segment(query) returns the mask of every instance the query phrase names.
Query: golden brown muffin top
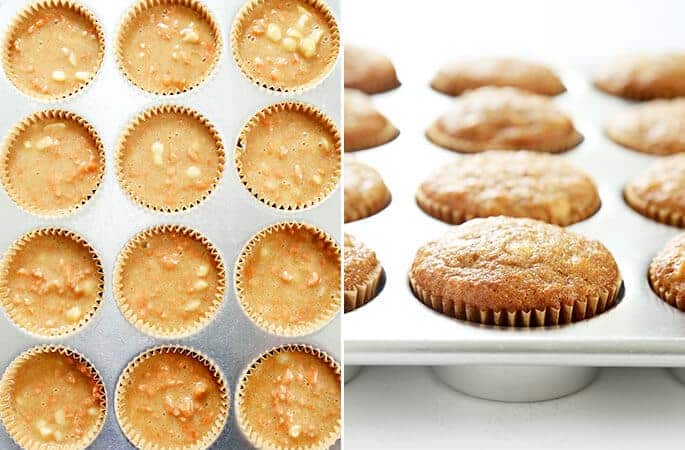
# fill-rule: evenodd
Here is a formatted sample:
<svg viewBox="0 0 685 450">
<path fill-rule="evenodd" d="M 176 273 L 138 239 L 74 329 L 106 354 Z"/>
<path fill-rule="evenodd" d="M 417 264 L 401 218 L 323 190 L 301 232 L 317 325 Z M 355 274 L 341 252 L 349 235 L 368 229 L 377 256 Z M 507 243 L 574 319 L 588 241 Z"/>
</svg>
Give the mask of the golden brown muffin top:
<svg viewBox="0 0 685 450">
<path fill-rule="evenodd" d="M 445 136 L 465 145 L 464 151 L 495 149 L 514 149 L 547 150 L 552 151 L 569 148 L 578 143 L 580 139 L 569 116 L 556 106 L 548 97 L 529 93 L 517 88 L 507 87 L 483 87 L 466 93 L 455 100 L 451 109 L 440 116 L 433 126 L 437 131 Z M 568 141 L 573 141 L 573 145 L 568 145 Z"/>
<path fill-rule="evenodd" d="M 500 215 L 532 218 L 559 225 L 568 225 L 588 217 L 599 208 L 600 202 L 596 186 L 587 174 L 561 157 L 533 152 L 489 151 L 481 154 L 465 156 L 437 169 L 419 186 L 420 194 L 433 202 L 442 205 L 467 217 L 484 217 Z"/>
<path fill-rule="evenodd" d="M 345 87 L 358 89 L 369 94 L 373 94 L 382 92 L 396 88 L 400 85 L 393 65 L 389 58 L 380 52 L 354 45 L 346 44 L 345 49 L 344 74 Z"/>
<path fill-rule="evenodd" d="M 551 96 L 557 95 L 565 91 L 565 87 L 557 75 L 545 65 L 514 58 L 475 58 L 448 62 L 440 69 L 432 80 L 431 85 L 435 90 L 451 95 L 458 95 L 468 90 L 486 86 L 507 86 L 516 87 L 534 93 Z"/>
<path fill-rule="evenodd" d="M 629 108 L 619 113 L 608 122 L 606 129 L 608 136 L 616 142 L 632 149 L 647 153 L 662 155 L 685 152 L 685 99 L 675 99 L 673 100 L 655 100 Z"/>
<path fill-rule="evenodd" d="M 344 287 L 345 291 L 354 290 L 356 287 L 365 285 L 369 276 L 379 264 L 375 253 L 364 244 L 353 236 L 345 233 L 344 238 Z"/>
<path fill-rule="evenodd" d="M 394 125 L 382 114 L 377 110 L 371 99 L 371 97 L 358 90 L 346 88 L 344 98 L 344 118 L 345 150 L 347 151 L 360 149 L 375 145 L 380 145 L 381 141 L 388 141 L 397 136 L 398 132 Z"/>
<path fill-rule="evenodd" d="M 611 253 L 600 243 L 556 226 L 529 219 L 498 217 L 475 219 L 452 229 L 437 239 L 426 244 L 418 250 L 410 274 L 416 284 L 427 290 L 429 294 L 474 305 L 483 309 L 518 311 L 557 309 L 564 305 L 573 305 L 576 301 L 592 298 L 615 291 L 620 282 L 619 270 Z"/>
<path fill-rule="evenodd" d="M 685 295 L 685 233 L 678 235 L 669 241 L 655 257 L 650 264 L 649 273 L 649 277 L 652 285 L 657 284 L 661 285 L 670 293 L 676 297 L 676 302 L 680 303 Z"/>
<path fill-rule="evenodd" d="M 373 168 L 352 158 L 345 158 L 344 165 L 344 197 L 345 209 L 354 208 L 361 204 L 371 204 L 378 203 L 379 199 L 389 198 L 390 193 L 379 173 Z"/>
<path fill-rule="evenodd" d="M 658 209 L 674 212 L 685 213 L 685 154 L 666 157 L 659 160 L 653 164 L 645 171 L 631 180 L 626 186 L 626 195 L 645 203 L 652 205 Z"/>
<path fill-rule="evenodd" d="M 634 54 L 617 57 L 598 69 L 594 79 L 595 85 L 600 89 L 611 94 L 624 97 L 637 99 L 668 98 L 676 97 L 685 95 L 685 53 L 664 53 L 660 54 Z"/>
</svg>

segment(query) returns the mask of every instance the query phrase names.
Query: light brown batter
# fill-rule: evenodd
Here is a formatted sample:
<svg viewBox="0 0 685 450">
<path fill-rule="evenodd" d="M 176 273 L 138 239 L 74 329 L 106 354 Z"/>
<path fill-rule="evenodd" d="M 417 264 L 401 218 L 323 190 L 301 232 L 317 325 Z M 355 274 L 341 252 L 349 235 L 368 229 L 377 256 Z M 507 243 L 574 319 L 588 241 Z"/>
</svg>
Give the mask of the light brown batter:
<svg viewBox="0 0 685 450">
<path fill-rule="evenodd" d="M 11 29 L 5 43 L 5 72 L 16 87 L 28 95 L 39 98 L 54 99 L 70 95 L 89 83 L 98 70 L 102 63 L 104 51 L 104 37 L 100 26 L 89 12 L 79 7 L 42 5 L 27 9 Z"/>
<path fill-rule="evenodd" d="M 53 336 L 65 334 L 84 326 L 98 307 L 102 297 L 103 274 L 100 264 L 89 245 L 73 234 L 65 231 L 52 229 L 42 229 L 25 235 L 18 241 L 3 260 L 4 268 L 0 281 L 1 293 L 0 299 L 9 318 L 17 325 L 31 332 L 45 336 Z"/>
<path fill-rule="evenodd" d="M 340 250 L 314 228 L 293 223 L 273 225 L 252 241 L 253 246 L 245 251 L 237 273 L 239 301 L 250 317 L 260 325 L 276 333 L 288 335 L 303 334 L 321 326 L 331 318 L 340 308 Z"/>
<path fill-rule="evenodd" d="M 69 448 L 85 448 L 96 436 L 104 421 L 106 410 L 104 395 L 104 386 L 100 377 L 78 358 L 61 353 L 54 349 L 35 349 L 33 354 L 20 356 L 19 365 L 11 372 L 12 384 L 4 384 L 9 387 L 10 411 L 3 411 L 3 420 L 12 436 L 28 448 L 38 448 L 29 445 L 44 445 L 40 448 L 56 448 L 56 446 L 74 446 Z"/>
<path fill-rule="evenodd" d="M 210 443 L 216 437 L 226 419 L 228 412 L 227 398 L 218 378 L 209 368 L 193 355 L 170 349 L 164 349 L 144 358 L 126 373 L 117 392 L 117 414 L 128 437 L 139 447 L 152 448 L 185 448 L 205 442 Z"/>
<path fill-rule="evenodd" d="M 223 172 L 224 150 L 216 131 L 210 123 L 196 112 L 187 108 L 174 106 L 166 106 L 149 110 L 137 118 L 122 138 L 117 154 L 118 172 L 119 179 L 125 191 L 139 203 L 155 210 L 176 211 L 192 207 L 209 195 Z"/>
<path fill-rule="evenodd" d="M 339 433 L 341 414 L 341 384 L 340 375 L 322 358 L 303 351 L 282 349 L 276 353 L 268 355 L 257 364 L 241 385 L 242 397 L 238 403 L 238 414 L 243 420 L 242 426 L 252 431 L 249 435 L 254 444 L 257 439 L 262 443 L 261 448 L 326 448 L 333 444 Z"/>
<path fill-rule="evenodd" d="M 273 105 L 256 114 L 244 128 L 235 155 L 237 167 L 244 184 L 256 197 L 270 205 L 285 209 L 298 209 L 313 205 L 323 200 L 334 188 L 340 178 L 341 157 L 340 138 L 332 123 L 319 112 L 303 104 L 286 104 Z"/>
<path fill-rule="evenodd" d="M 92 196 L 102 180 L 105 162 L 102 144 L 92 128 L 78 116 L 65 111 L 52 110 L 37 113 L 20 124 L 11 135 L 5 150 L 3 166 L 3 184 L 14 201 L 28 211 L 41 214 L 62 214 L 67 213 L 85 202 Z"/>
<path fill-rule="evenodd" d="M 241 12 L 233 29 L 234 53 L 239 66 L 247 76 L 259 84 L 273 89 L 286 91 L 304 88 L 314 84 L 326 76 L 335 62 L 339 51 L 338 28 L 332 16 L 321 2 L 298 0 L 257 0 L 252 2 Z"/>
<path fill-rule="evenodd" d="M 118 57 L 120 65 L 128 78 L 135 84 L 146 91 L 166 94 L 183 92 L 193 87 L 205 79 L 216 65 L 219 56 L 220 34 L 214 21 L 202 7 L 194 8 L 181 5 L 181 1 L 166 0 L 157 5 L 146 7 L 137 7 L 125 20 L 118 37 Z"/>
<path fill-rule="evenodd" d="M 145 331 L 163 335 L 177 335 L 193 331 L 205 324 L 211 319 L 223 300 L 224 284 L 223 269 L 219 267 L 218 254 L 212 252 L 209 242 L 203 242 L 201 237 L 188 229 L 163 226 L 138 234 L 127 246 L 118 262 L 115 278 L 115 295 L 126 317 Z"/>
</svg>

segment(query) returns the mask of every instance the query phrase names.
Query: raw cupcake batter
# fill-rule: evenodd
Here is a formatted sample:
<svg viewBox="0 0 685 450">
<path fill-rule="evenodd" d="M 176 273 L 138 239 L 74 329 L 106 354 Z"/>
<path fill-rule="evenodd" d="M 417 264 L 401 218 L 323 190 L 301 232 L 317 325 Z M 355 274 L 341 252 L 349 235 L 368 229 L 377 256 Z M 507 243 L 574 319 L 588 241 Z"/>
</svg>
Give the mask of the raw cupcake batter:
<svg viewBox="0 0 685 450">
<path fill-rule="evenodd" d="M 214 24 L 194 9 L 169 1 L 161 4 L 145 8 L 125 23 L 119 35 L 119 59 L 124 71 L 133 83 L 147 91 L 158 93 L 177 93 L 188 89 L 205 79 L 216 63 L 218 56 L 219 35 Z"/>
<path fill-rule="evenodd" d="M 6 43 L 5 71 L 12 82 L 22 91 L 34 97 L 45 98 L 58 98 L 74 92 L 89 82 L 95 74 L 102 63 L 104 48 L 102 32 L 95 22 L 67 6 L 41 6 L 18 21 L 11 30 Z"/>
</svg>

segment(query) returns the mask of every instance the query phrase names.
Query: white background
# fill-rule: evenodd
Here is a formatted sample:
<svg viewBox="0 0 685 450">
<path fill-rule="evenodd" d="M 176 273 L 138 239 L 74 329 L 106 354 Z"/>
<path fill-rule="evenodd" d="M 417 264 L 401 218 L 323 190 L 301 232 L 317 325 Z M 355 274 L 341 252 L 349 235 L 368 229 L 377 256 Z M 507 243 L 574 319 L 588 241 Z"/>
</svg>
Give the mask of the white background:
<svg viewBox="0 0 685 450">
<path fill-rule="evenodd" d="M 605 369 L 589 388 L 567 398 L 539 403 L 508 404 L 474 399 L 453 391 L 438 381 L 427 367 L 367 367 L 345 388 L 345 449 L 393 448 L 555 448 L 681 448 L 685 432 L 682 419 L 685 415 L 685 389 L 664 369 Z M 431 74 L 446 58 L 484 54 L 519 56 L 546 61 L 555 66 L 572 64 L 592 65 L 608 56 L 628 50 L 665 50 L 685 47 L 685 1 L 435 1 L 345 0 L 342 8 L 347 41 L 374 47 L 401 61 L 405 46 L 419 47 L 421 57 L 397 67 L 402 83 L 427 83 L 426 74 Z"/>
</svg>

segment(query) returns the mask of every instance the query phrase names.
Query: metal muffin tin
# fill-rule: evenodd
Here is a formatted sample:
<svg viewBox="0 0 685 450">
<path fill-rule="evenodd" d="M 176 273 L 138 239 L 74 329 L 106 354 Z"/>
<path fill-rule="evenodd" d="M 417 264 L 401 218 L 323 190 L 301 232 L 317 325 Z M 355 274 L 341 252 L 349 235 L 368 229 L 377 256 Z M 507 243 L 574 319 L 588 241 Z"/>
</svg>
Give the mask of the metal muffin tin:
<svg viewBox="0 0 685 450">
<path fill-rule="evenodd" d="M 119 22 L 134 0 L 105 2 L 96 0 L 79 0 L 100 19 L 105 32 L 106 52 L 102 69 L 93 82 L 77 95 L 56 103 L 34 101 L 19 93 L 3 75 L 0 81 L 0 130 L 4 136 L 16 122 L 33 112 L 49 108 L 62 108 L 80 114 L 94 126 L 105 144 L 106 165 L 103 183 L 91 201 L 73 215 L 64 218 L 46 219 L 30 215 L 15 207 L 3 190 L 0 196 L 0 248 L 3 253 L 21 234 L 42 226 L 55 226 L 78 232 L 92 245 L 101 258 L 105 272 L 105 292 L 102 306 L 86 327 L 68 338 L 52 340 L 32 338 L 15 326 L 0 312 L 0 371 L 4 370 L 13 359 L 26 349 L 42 343 L 55 342 L 70 346 L 89 358 L 104 378 L 109 401 L 105 426 L 91 448 L 98 449 L 123 449 L 132 447 L 121 431 L 114 415 L 114 389 L 120 373 L 135 356 L 153 346 L 165 343 L 187 345 L 207 355 L 217 363 L 229 383 L 231 399 L 228 423 L 213 448 L 234 449 L 250 447 L 236 424 L 233 399 L 240 374 L 255 357 L 274 346 L 286 343 L 310 344 L 327 352 L 340 361 L 340 314 L 319 332 L 300 338 L 281 338 L 264 333 L 246 317 L 236 300 L 232 283 L 235 263 L 244 244 L 257 232 L 271 224 L 286 220 L 300 220 L 322 228 L 340 242 L 340 215 L 341 193 L 339 187 L 321 204 L 308 210 L 288 212 L 267 207 L 249 194 L 238 178 L 233 161 L 233 148 L 242 125 L 262 107 L 285 100 L 300 100 L 320 108 L 340 127 L 340 61 L 321 85 L 300 95 L 290 96 L 274 95 L 253 85 L 241 75 L 232 59 L 229 35 L 233 19 L 244 1 L 238 0 L 203 0 L 220 25 L 223 41 L 221 59 L 213 76 L 198 88 L 185 94 L 164 97 L 147 94 L 130 85 L 117 68 L 113 50 Z M 134 328 L 121 314 L 113 297 L 112 275 L 116 258 L 127 241 L 140 231 L 157 224 L 181 224 L 202 232 L 219 249 L 227 269 L 227 285 L 224 302 L 214 320 L 198 333 L 188 338 L 173 340 L 151 338 Z M 223 140 L 227 157 L 223 176 L 218 186 L 206 201 L 184 213 L 174 214 L 155 213 L 137 205 L 126 196 L 116 181 L 114 151 L 119 135 L 134 116 L 149 106 L 170 103 L 190 106 L 203 114 L 216 126 Z M 0 30 L 4 31 L 11 20 L 29 1 L 8 0 L 0 3 Z M 0 426 L 0 449 L 16 448 L 4 428 Z M 326 0 L 339 20 L 340 0 Z"/>
<path fill-rule="evenodd" d="M 345 361 L 348 365 L 391 364 L 437 365 L 437 375 L 454 387 L 477 396 L 507 400 L 536 400 L 560 396 L 574 391 L 592 381 L 597 366 L 685 366 L 685 314 L 665 303 L 652 292 L 647 279 L 647 269 L 651 259 L 667 241 L 682 230 L 654 222 L 632 210 L 622 199 L 623 185 L 658 158 L 626 149 L 610 141 L 603 133 L 604 124 L 615 113 L 629 107 L 633 103 L 601 93 L 591 85 L 592 66 L 552 66 L 562 77 L 568 91 L 553 100 L 570 114 L 585 139 L 580 145 L 561 155 L 590 173 L 597 185 L 602 203 L 600 210 L 590 218 L 568 228 L 606 245 L 616 259 L 624 281 L 625 295 L 616 307 L 590 320 L 554 328 L 524 329 L 502 329 L 459 321 L 432 310 L 415 298 L 409 287 L 408 273 L 417 249 L 452 226 L 426 215 L 415 203 L 415 194 L 419 185 L 434 169 L 461 156 L 429 142 L 424 133 L 432 121 L 449 108 L 453 99 L 430 88 L 429 82 L 443 60 L 428 61 L 428 57 L 417 53 L 421 47 L 402 46 L 393 56 L 403 85 L 394 91 L 373 96 L 374 103 L 400 130 L 399 138 L 380 147 L 348 154 L 378 170 L 391 191 L 392 201 L 388 207 L 374 216 L 344 225 L 345 232 L 353 234 L 375 251 L 385 270 L 386 282 L 378 296 L 366 305 L 344 316 Z M 512 372 L 514 365 L 527 367 L 525 371 Z M 503 387 L 513 378 L 517 382 L 507 390 Z"/>
</svg>

